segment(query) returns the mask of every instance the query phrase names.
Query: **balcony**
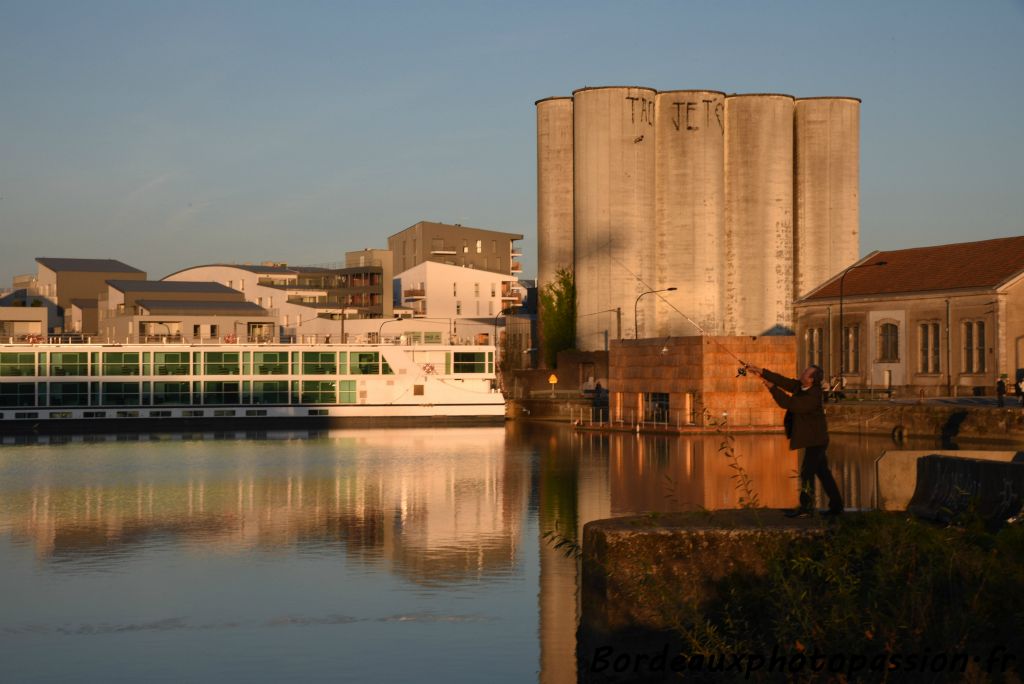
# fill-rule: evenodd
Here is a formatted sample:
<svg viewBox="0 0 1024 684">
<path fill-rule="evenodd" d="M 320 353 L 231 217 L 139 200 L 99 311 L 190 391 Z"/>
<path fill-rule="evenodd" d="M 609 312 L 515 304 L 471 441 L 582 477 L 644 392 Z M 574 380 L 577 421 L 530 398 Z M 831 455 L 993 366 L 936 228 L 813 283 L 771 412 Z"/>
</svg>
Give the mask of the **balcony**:
<svg viewBox="0 0 1024 684">
<path fill-rule="evenodd" d="M 510 265 L 510 271 L 513 273 L 521 273 L 522 271 L 521 263 L 517 261 L 512 261 Z"/>
<path fill-rule="evenodd" d="M 457 254 L 456 250 L 452 249 L 435 249 L 431 251 L 431 255 L 453 255 Z"/>
<path fill-rule="evenodd" d="M 407 289 L 403 291 L 403 299 L 421 299 L 425 298 L 425 289 L 419 288 L 421 289 Z"/>
</svg>

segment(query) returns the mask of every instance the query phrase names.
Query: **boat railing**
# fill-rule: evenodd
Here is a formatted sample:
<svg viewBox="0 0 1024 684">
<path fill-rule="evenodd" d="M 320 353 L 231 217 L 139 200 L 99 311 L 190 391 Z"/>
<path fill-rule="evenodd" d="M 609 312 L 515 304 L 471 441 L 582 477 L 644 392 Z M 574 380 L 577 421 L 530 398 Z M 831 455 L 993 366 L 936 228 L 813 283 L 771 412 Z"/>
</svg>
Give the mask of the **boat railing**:
<svg viewBox="0 0 1024 684">
<path fill-rule="evenodd" d="M 119 339 L 78 334 L 46 335 L 23 335 L 0 338 L 0 346 L 36 346 L 95 345 L 116 346 L 137 344 L 207 346 L 233 346 L 243 344 L 274 345 L 335 346 L 356 345 L 421 346 L 445 345 L 454 346 L 480 346 L 480 342 L 474 338 L 453 336 L 447 339 L 432 340 L 408 335 L 381 336 L 375 333 L 355 335 L 346 334 L 343 339 L 338 335 L 298 335 L 277 337 L 267 336 L 228 335 L 216 337 L 197 337 L 189 338 L 182 335 L 134 335 Z"/>
</svg>

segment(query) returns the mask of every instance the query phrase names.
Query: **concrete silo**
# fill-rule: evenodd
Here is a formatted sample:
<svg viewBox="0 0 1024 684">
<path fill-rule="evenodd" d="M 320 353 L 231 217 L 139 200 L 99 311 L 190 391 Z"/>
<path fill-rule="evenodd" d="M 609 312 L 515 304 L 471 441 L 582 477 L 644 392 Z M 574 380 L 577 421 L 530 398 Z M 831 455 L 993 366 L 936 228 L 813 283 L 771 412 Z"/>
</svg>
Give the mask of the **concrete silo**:
<svg viewBox="0 0 1024 684">
<path fill-rule="evenodd" d="M 665 299 L 710 334 L 722 334 L 724 330 L 721 312 L 725 279 L 724 242 L 724 130 L 725 93 L 703 90 L 678 90 L 658 93 L 656 100 L 656 205 L 655 213 L 656 271 L 655 284 L 660 287 L 675 286 L 678 291 L 664 294 Z M 677 311 L 656 299 L 657 331 L 645 331 L 645 336 L 694 335 L 700 331 Z"/>
<path fill-rule="evenodd" d="M 537 101 L 537 213 L 538 287 L 550 283 L 558 269 L 572 269 L 574 256 L 573 251 L 573 100 L 569 97 L 555 97 Z"/>
<path fill-rule="evenodd" d="M 573 93 L 575 237 L 574 246 L 577 299 L 577 347 L 582 350 L 606 349 L 607 339 L 617 336 L 615 309 L 621 311 L 622 335 L 631 338 L 636 334 L 635 321 L 639 322 L 642 336 L 653 333 L 654 294 L 642 299 L 634 322 L 634 305 L 639 295 L 656 285 L 654 267 L 654 230 L 655 90 L 637 87 L 582 88 Z"/>
<path fill-rule="evenodd" d="M 729 95 L 725 100 L 725 232 L 727 268 L 725 294 L 726 329 L 729 334 L 760 335 L 769 332 L 792 332 L 793 268 L 793 126 L 794 98 L 788 95 L 772 94 Z"/>
<path fill-rule="evenodd" d="M 859 256 L 859 127 L 860 99 L 829 97 L 798 99 L 795 105 L 795 270 L 794 274 L 795 296 L 800 297 L 856 261 Z"/>
</svg>

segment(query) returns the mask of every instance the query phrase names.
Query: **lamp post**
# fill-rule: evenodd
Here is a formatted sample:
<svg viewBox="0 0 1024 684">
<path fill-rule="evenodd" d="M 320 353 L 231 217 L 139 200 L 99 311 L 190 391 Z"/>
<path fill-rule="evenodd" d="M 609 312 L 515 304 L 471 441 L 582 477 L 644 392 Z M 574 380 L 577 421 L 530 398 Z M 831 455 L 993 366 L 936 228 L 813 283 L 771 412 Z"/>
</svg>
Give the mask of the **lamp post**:
<svg viewBox="0 0 1024 684">
<path fill-rule="evenodd" d="M 638 305 L 641 298 L 648 294 L 665 292 L 676 291 L 677 287 L 668 287 L 668 288 L 653 290 L 649 290 L 642 293 L 636 298 L 634 306 L 634 339 L 638 339 Z"/>
<path fill-rule="evenodd" d="M 845 269 L 840 278 L 839 310 L 840 354 L 840 371 L 839 386 L 840 392 L 843 388 L 844 382 L 846 354 L 844 350 L 846 339 L 846 335 L 844 327 L 844 281 L 847 274 L 854 269 L 877 266 L 885 266 L 888 261 L 882 260 L 866 264 L 855 264 Z"/>
<path fill-rule="evenodd" d="M 617 308 L 603 310 L 586 314 L 581 314 L 579 318 L 607 313 L 616 313 L 616 329 L 617 333 L 616 337 L 617 341 L 622 339 L 622 322 L 621 307 L 615 307 Z M 606 345 L 606 351 L 607 349 L 607 343 Z"/>
</svg>

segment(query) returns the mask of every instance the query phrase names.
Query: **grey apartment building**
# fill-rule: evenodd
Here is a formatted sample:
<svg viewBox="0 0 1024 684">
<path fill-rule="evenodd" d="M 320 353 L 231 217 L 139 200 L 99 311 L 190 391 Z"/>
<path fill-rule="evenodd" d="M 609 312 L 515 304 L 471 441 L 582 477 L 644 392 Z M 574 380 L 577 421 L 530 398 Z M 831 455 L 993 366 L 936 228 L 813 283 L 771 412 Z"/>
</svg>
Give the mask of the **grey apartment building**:
<svg viewBox="0 0 1024 684">
<path fill-rule="evenodd" d="M 450 224 L 421 221 L 387 238 L 388 246 L 393 255 L 395 274 L 401 273 L 426 261 L 477 269 L 510 275 L 518 274 L 522 269 L 518 259 L 522 254 L 515 242 L 523 239 L 522 235 Z"/>
</svg>

